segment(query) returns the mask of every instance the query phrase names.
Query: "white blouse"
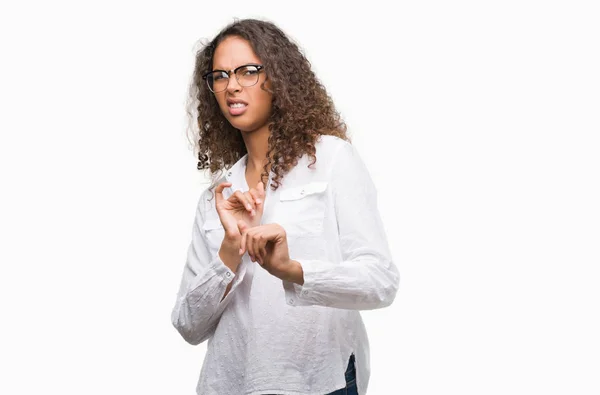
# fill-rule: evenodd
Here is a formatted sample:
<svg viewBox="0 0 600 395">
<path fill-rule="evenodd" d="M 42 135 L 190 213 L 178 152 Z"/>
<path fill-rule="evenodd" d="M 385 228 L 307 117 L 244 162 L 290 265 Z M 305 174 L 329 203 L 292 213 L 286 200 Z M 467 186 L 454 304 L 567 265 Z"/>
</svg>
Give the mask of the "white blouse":
<svg viewBox="0 0 600 395">
<path fill-rule="evenodd" d="M 392 259 L 377 206 L 377 192 L 368 171 L 353 145 L 339 138 L 322 135 L 316 146 L 317 162 L 309 168 L 310 158 L 305 154 L 293 169 L 282 178 L 282 185 L 274 192 L 267 188 L 261 224 L 278 223 L 286 229 L 290 258 L 301 263 L 304 276 L 303 286 L 279 279 L 251 260 L 246 252 L 236 274 L 223 263 L 218 254 L 224 234 L 215 206 L 214 194 L 205 189 L 199 200 L 182 279 L 172 314 L 172 323 L 186 341 L 196 346 L 208 339 L 207 349 L 196 390 L 201 395 L 254 395 L 271 394 L 294 395 L 322 395 L 346 387 L 345 372 L 351 353 L 355 354 L 356 380 L 359 395 L 366 395 L 370 375 L 369 342 L 360 311 L 387 307 L 393 302 L 399 285 L 399 272 Z M 247 154 L 231 167 L 220 180 L 233 183 L 222 193 L 226 199 L 236 190 L 248 191 L 245 175 Z M 221 302 L 223 294 L 231 281 L 233 287 Z"/>
</svg>

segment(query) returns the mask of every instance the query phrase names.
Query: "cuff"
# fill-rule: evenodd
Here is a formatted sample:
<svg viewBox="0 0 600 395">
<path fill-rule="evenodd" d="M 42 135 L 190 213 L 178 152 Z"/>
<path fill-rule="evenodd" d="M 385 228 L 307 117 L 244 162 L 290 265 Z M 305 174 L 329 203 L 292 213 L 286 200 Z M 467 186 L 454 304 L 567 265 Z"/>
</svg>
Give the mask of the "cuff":
<svg viewBox="0 0 600 395">
<path fill-rule="evenodd" d="M 218 276 L 228 285 L 235 277 L 236 273 L 232 271 L 229 267 L 228 268 L 217 254 L 212 263 L 211 268 L 215 273 Z M 238 270 L 241 268 L 241 264 Z"/>
<path fill-rule="evenodd" d="M 310 299 L 313 282 L 311 276 L 313 272 L 313 262 L 309 260 L 303 260 L 294 258 L 294 260 L 298 261 L 302 267 L 304 280 L 304 284 L 302 285 L 286 280 L 282 280 L 286 302 L 289 306 L 307 306 L 315 304 Z"/>
<path fill-rule="evenodd" d="M 243 280 L 245 276 L 246 272 L 246 260 L 243 258 L 241 262 L 236 273 L 226 266 L 217 254 L 214 263 L 214 267 L 216 274 L 222 278 L 223 287 L 223 292 L 220 293 L 219 297 L 219 301 L 225 291 L 228 285 L 233 281 L 233 283 L 230 290 L 223 300 L 219 302 L 219 310 L 223 309 L 226 306 L 233 296 L 235 290 Z"/>
<path fill-rule="evenodd" d="M 237 274 L 225 265 L 218 255 L 213 259 L 208 268 L 206 275 L 196 277 L 190 285 L 190 292 L 189 296 L 193 296 L 192 304 L 207 303 L 216 307 L 220 310 L 226 306 L 231 298 L 235 289 L 243 279 L 245 275 L 246 269 L 243 260 L 239 267 Z M 222 301 L 221 299 L 227 287 L 233 280 L 233 284 L 229 292 Z M 198 290 L 199 287 L 203 287 L 201 291 Z"/>
</svg>

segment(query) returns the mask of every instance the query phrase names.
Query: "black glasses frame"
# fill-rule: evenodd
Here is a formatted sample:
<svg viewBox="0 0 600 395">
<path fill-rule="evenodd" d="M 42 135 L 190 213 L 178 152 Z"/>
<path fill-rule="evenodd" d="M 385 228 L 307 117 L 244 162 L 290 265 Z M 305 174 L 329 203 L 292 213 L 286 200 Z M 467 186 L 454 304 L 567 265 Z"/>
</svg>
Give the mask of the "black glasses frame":
<svg viewBox="0 0 600 395">
<path fill-rule="evenodd" d="M 261 70 L 264 69 L 264 65 L 256 64 L 246 64 L 237 67 L 234 69 L 228 71 L 219 69 L 213 70 L 206 73 L 202 76 L 202 79 L 207 81 L 207 86 L 208 86 L 210 90 L 214 93 L 223 92 L 221 91 L 215 92 L 210 86 L 209 81 L 207 80 L 208 76 L 215 72 L 225 72 L 228 76 L 228 84 L 232 74 L 232 72 L 239 84 L 239 81 L 237 75 L 237 71 L 245 67 L 252 66 L 257 68 L 257 72 L 260 73 Z M 223 90 L 224 91 L 227 89 L 228 85 Z M 256 83 L 253 84 L 248 86 L 254 86 Z M 244 86 L 241 83 L 240 86 Z M 257 77 L 257 82 L 259 80 Z"/>
</svg>

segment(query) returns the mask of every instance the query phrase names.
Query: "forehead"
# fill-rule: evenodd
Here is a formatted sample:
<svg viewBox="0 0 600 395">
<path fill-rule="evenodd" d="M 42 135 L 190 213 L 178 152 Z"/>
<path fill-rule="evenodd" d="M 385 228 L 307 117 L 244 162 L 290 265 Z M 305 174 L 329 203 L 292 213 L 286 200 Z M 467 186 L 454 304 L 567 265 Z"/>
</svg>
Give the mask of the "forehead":
<svg viewBox="0 0 600 395">
<path fill-rule="evenodd" d="M 213 69 L 231 70 L 241 65 L 249 63 L 261 63 L 259 58 L 257 57 L 248 41 L 236 36 L 231 36 L 222 41 L 215 50 L 213 57 Z"/>
</svg>

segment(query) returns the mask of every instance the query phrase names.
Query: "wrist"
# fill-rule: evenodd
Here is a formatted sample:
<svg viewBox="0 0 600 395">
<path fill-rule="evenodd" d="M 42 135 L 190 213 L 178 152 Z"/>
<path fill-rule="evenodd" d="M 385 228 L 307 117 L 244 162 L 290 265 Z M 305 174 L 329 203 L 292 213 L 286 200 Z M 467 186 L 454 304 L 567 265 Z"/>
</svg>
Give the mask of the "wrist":
<svg viewBox="0 0 600 395">
<path fill-rule="evenodd" d="M 290 266 L 290 268 L 287 274 L 286 279 L 286 280 L 297 284 L 302 285 L 304 284 L 303 271 L 301 264 L 297 261 L 293 260 L 290 260 L 289 268 Z"/>
<path fill-rule="evenodd" d="M 238 243 L 227 242 L 224 240 L 218 253 L 220 258 L 223 262 L 228 267 L 235 272 L 237 272 L 237 269 L 242 260 L 242 258 L 239 252 L 240 244 Z"/>
</svg>

